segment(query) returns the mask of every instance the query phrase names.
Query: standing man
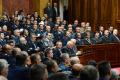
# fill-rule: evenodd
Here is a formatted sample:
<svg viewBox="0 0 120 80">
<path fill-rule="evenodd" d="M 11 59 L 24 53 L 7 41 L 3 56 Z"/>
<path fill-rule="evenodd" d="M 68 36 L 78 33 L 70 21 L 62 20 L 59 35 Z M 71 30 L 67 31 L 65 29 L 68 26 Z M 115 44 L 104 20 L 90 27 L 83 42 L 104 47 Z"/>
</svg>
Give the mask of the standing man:
<svg viewBox="0 0 120 80">
<path fill-rule="evenodd" d="M 55 4 L 54 2 L 53 7 L 53 21 L 56 21 L 56 18 L 60 16 L 60 13 L 59 8 L 56 2 Z"/>
<path fill-rule="evenodd" d="M 50 3 L 48 3 L 46 8 L 44 10 L 44 15 L 45 13 L 48 19 L 53 17 L 53 10 Z"/>
</svg>

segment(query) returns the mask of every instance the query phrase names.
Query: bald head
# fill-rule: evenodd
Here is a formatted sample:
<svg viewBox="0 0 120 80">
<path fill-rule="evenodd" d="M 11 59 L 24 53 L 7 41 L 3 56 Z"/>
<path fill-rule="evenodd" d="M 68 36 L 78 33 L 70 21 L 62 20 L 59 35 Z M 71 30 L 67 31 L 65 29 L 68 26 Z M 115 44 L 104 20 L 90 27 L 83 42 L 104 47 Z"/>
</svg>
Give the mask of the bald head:
<svg viewBox="0 0 120 80">
<path fill-rule="evenodd" d="M 82 71 L 83 65 L 81 64 L 74 64 L 72 67 L 72 75 L 77 76 L 79 76 L 81 69 Z"/>
<path fill-rule="evenodd" d="M 71 60 L 71 65 L 78 64 L 80 64 L 80 60 L 76 55 L 75 57 L 71 57 L 70 62 Z"/>
<path fill-rule="evenodd" d="M 77 71 L 80 71 L 83 67 L 83 65 L 81 64 L 75 64 L 72 66 L 72 70 L 73 69 Z"/>
</svg>

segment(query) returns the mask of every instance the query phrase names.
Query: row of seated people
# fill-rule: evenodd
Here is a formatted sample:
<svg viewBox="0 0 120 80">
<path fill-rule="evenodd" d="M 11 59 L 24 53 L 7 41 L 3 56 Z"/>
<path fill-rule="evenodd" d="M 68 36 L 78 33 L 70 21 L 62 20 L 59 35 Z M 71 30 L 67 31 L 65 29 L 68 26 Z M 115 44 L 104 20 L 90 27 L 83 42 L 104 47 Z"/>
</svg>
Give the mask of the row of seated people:
<svg viewBox="0 0 120 80">
<path fill-rule="evenodd" d="M 1 47 L 5 45 L 10 40 L 11 40 L 15 41 L 15 45 L 18 46 L 22 46 L 21 48 L 28 50 L 32 50 L 39 49 L 43 52 L 46 47 L 54 47 L 56 42 L 59 41 L 61 41 L 64 47 L 65 46 L 66 46 L 68 42 L 72 39 L 73 39 L 77 40 L 75 42 L 76 45 L 89 45 L 94 44 L 107 43 L 120 42 L 120 40 L 118 34 L 118 30 L 111 26 L 110 26 L 108 30 L 104 30 L 104 27 L 102 26 L 99 27 L 99 31 L 95 32 L 95 33 L 91 31 L 91 27 L 89 22 L 86 23 L 82 21 L 80 26 L 78 20 L 75 20 L 73 24 L 74 25 L 69 24 L 64 20 L 62 20 L 59 18 L 58 17 L 55 23 L 50 19 L 48 21 L 47 18 L 44 18 L 41 22 L 36 19 L 39 19 L 33 16 L 28 15 L 21 20 L 16 16 L 13 17 L 12 20 L 9 20 L 9 17 L 5 16 L 1 19 L 0 20 L 0 45 Z M 28 46 L 28 48 L 23 48 L 23 46 L 24 45 Z M 39 15 L 35 12 L 35 15 Z"/>
<path fill-rule="evenodd" d="M 6 59 L 4 60 L 0 60 L 0 71 L 1 75 L 0 78 L 8 78 L 8 79 L 9 80 L 29 80 L 29 78 L 32 80 L 46 80 L 48 79 L 53 80 L 60 76 L 61 76 L 65 77 L 63 79 L 59 78 L 57 78 L 63 80 L 67 78 L 65 74 L 67 74 L 67 75 L 70 80 L 74 80 L 73 77 L 77 78 L 77 80 L 98 80 L 99 78 L 97 74 L 98 74 L 98 70 L 99 70 L 100 75 L 100 79 L 102 80 L 105 78 L 106 80 L 110 80 L 111 76 L 110 65 L 109 67 L 109 71 L 108 68 L 101 71 L 108 70 L 106 71 L 101 73 L 99 69 L 94 68 L 96 67 L 89 67 L 83 66 L 81 69 L 81 65 L 78 58 L 72 61 L 72 64 L 70 61 L 70 57 L 76 56 L 76 53 L 80 53 L 77 50 L 76 45 L 83 45 L 96 44 L 103 43 L 120 42 L 118 35 L 117 37 L 118 31 L 118 30 L 110 26 L 109 30 L 104 30 L 104 26 L 100 26 L 100 30 L 99 31 L 95 33 L 91 31 L 91 27 L 89 22 L 81 22 L 81 25 L 79 25 L 79 21 L 75 20 L 73 24 L 68 24 L 67 21 L 63 20 L 60 17 L 56 18 L 56 22 L 53 22 L 51 18 L 49 20 L 47 17 L 43 17 L 41 20 L 37 12 L 34 12 L 34 14 L 25 16 L 23 12 L 18 14 L 18 12 L 14 12 L 16 13 L 11 17 L 10 17 L 6 14 L 4 14 L 2 18 L 0 20 L 0 59 Z M 79 71 L 82 70 L 87 70 L 86 68 L 87 68 L 93 69 L 93 74 L 90 73 L 88 69 L 88 73 L 91 75 L 93 75 L 92 78 L 88 75 L 87 76 L 85 72 L 85 78 L 84 75 L 84 71 Z M 8 65 L 3 63 L 7 63 L 8 61 L 9 67 L 9 72 L 8 69 Z M 56 72 L 63 72 L 62 74 Z M 7 71 L 8 73 L 8 77 L 7 76 Z M 75 67 L 73 66 L 75 63 Z M 77 67 L 77 72 L 76 70 Z M 83 79 L 82 77 L 83 74 Z"/>
<path fill-rule="evenodd" d="M 117 73 L 111 70 L 111 66 L 109 61 L 101 61 L 97 63 L 93 60 L 90 60 L 87 65 L 83 65 L 80 63 L 80 59 L 76 56 L 72 57 L 70 57 L 68 53 L 62 53 L 59 59 L 60 61 L 61 62 L 56 62 L 56 60 L 54 58 L 54 54 L 52 49 L 51 48 L 47 48 L 45 51 L 45 53 L 35 52 L 30 55 L 25 51 L 21 51 L 20 48 L 14 47 L 8 44 L 7 44 L 5 48 L 4 47 L 0 53 L 0 80 L 118 80 L 119 76 L 119 75 L 115 74 Z"/>
</svg>

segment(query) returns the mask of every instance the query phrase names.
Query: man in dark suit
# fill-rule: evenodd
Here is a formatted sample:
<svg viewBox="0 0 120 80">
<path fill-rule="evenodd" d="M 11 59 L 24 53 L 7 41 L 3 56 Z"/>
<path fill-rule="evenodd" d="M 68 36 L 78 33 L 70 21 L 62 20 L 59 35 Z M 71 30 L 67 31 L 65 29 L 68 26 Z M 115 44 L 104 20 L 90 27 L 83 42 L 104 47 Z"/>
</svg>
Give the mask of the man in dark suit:
<svg viewBox="0 0 120 80">
<path fill-rule="evenodd" d="M 74 32 L 76 30 L 76 26 L 77 28 L 79 24 L 78 20 L 75 20 L 73 25 L 72 26 Z"/>
<path fill-rule="evenodd" d="M 61 52 L 62 48 L 62 42 L 61 41 L 57 41 L 56 43 L 56 47 L 53 49 L 53 53 L 54 53 L 53 57 L 58 63 L 62 60 L 60 58 L 62 54 L 62 50 Z"/>
<path fill-rule="evenodd" d="M 112 35 L 113 34 L 113 30 L 114 28 L 115 27 L 111 26 L 107 29 L 109 30 L 109 35 Z"/>
<path fill-rule="evenodd" d="M 104 27 L 102 26 L 99 27 L 99 32 L 101 38 L 104 34 Z"/>
<path fill-rule="evenodd" d="M 11 38 L 15 41 L 15 45 L 19 45 L 20 41 L 19 38 L 20 40 L 20 31 L 21 30 L 18 29 L 14 30 L 14 36 Z"/>
<path fill-rule="evenodd" d="M 93 42 L 93 44 L 97 44 L 101 43 L 100 34 L 99 32 L 96 32 L 94 38 L 92 38 Z"/>
<path fill-rule="evenodd" d="M 53 17 L 53 10 L 50 3 L 48 3 L 46 8 L 44 10 L 44 14 L 46 14 L 48 19 Z"/>
<path fill-rule="evenodd" d="M 53 31 L 54 38 L 54 42 L 61 41 L 59 40 L 63 39 L 64 35 L 64 33 L 62 29 L 61 30 L 61 26 L 58 26 L 56 31 L 54 33 Z"/>
<path fill-rule="evenodd" d="M 31 70 L 27 67 L 26 66 L 26 61 L 28 56 L 24 54 L 19 54 L 21 55 L 17 55 L 16 58 L 16 63 L 15 67 L 10 69 L 8 76 L 8 79 L 11 80 L 30 80 L 29 77 L 29 70 Z"/>
<path fill-rule="evenodd" d="M 76 45 L 83 45 L 84 43 L 83 44 L 83 39 L 81 39 L 81 33 L 76 33 Z"/>
<path fill-rule="evenodd" d="M 4 33 L 0 33 L 0 45 L 3 46 L 6 44 L 6 40 L 4 38 Z"/>
<path fill-rule="evenodd" d="M 74 49 L 74 45 L 72 41 L 68 41 L 66 46 L 62 49 L 62 53 L 67 53 L 71 56 L 76 56 L 76 51 Z"/>
<path fill-rule="evenodd" d="M 59 17 L 60 15 L 59 7 L 58 7 L 57 3 L 54 3 L 53 8 L 53 21 L 56 21 L 56 17 Z"/>
<path fill-rule="evenodd" d="M 111 41 L 109 35 L 109 31 L 107 30 L 104 31 L 104 36 L 101 37 L 100 40 L 101 38 L 101 43 L 110 43 Z"/>
<path fill-rule="evenodd" d="M 20 40 L 20 44 L 17 46 L 23 51 L 28 51 L 29 50 L 29 46 L 26 39 L 24 38 L 26 37 L 21 37 Z"/>
<path fill-rule="evenodd" d="M 93 41 L 90 35 L 90 32 L 86 32 L 86 38 L 84 39 L 84 43 L 85 45 L 89 45 L 93 44 Z"/>
<path fill-rule="evenodd" d="M 119 30 L 115 29 L 113 30 L 113 34 L 110 35 L 110 38 L 111 42 L 120 42 L 120 40 L 118 36 L 118 31 Z"/>
<path fill-rule="evenodd" d="M 28 43 L 29 47 L 29 51 L 31 55 L 32 52 L 39 51 L 39 46 L 38 48 L 36 40 L 37 36 L 35 34 L 31 34 L 31 38 Z"/>
</svg>

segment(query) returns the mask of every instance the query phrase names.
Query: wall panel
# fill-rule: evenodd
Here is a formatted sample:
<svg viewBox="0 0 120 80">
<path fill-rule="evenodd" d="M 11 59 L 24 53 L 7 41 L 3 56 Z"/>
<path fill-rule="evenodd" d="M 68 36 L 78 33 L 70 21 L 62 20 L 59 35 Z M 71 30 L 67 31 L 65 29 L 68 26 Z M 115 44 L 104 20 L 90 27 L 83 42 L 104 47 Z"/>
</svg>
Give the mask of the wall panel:
<svg viewBox="0 0 120 80">
<path fill-rule="evenodd" d="M 9 15 L 13 15 L 16 10 L 22 10 L 26 13 L 29 13 L 29 8 L 30 10 L 29 5 L 29 0 L 2 0 L 3 2 L 2 1 L 3 5 L 3 11 L 6 11 Z"/>
<path fill-rule="evenodd" d="M 116 28 L 116 20 L 120 19 L 120 5 L 118 5 L 120 2 L 120 0 L 69 0 L 69 6 L 68 4 L 69 8 L 68 7 L 69 11 L 69 16 L 71 16 L 73 17 L 69 19 L 71 23 L 72 22 L 77 18 L 75 17 L 80 18 L 80 21 L 89 21 L 91 24 L 93 28 L 93 30 L 96 30 L 97 29 L 99 25 L 104 25 L 106 29 L 111 25 L 115 26 Z"/>
</svg>

